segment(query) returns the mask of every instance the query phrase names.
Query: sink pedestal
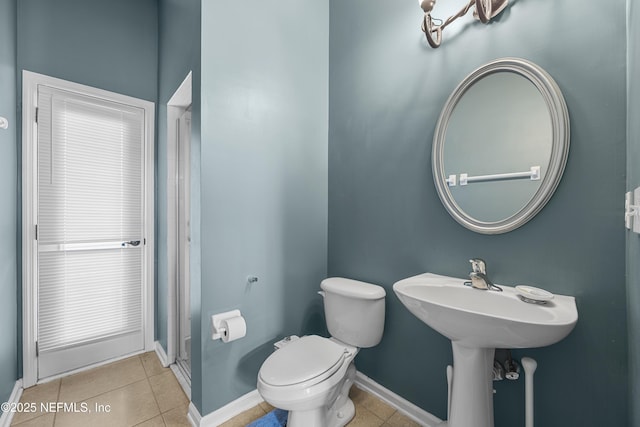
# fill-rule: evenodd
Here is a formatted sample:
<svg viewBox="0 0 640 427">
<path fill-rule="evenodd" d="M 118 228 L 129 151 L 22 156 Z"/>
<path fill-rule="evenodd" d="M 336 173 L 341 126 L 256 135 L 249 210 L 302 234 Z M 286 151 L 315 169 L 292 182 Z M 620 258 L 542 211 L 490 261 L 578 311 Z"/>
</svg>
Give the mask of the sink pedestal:
<svg viewBox="0 0 640 427">
<path fill-rule="evenodd" d="M 495 349 L 469 347 L 452 340 L 454 366 L 452 386 L 451 411 L 447 425 L 449 427 L 494 427 L 493 400 L 493 365 Z"/>
</svg>

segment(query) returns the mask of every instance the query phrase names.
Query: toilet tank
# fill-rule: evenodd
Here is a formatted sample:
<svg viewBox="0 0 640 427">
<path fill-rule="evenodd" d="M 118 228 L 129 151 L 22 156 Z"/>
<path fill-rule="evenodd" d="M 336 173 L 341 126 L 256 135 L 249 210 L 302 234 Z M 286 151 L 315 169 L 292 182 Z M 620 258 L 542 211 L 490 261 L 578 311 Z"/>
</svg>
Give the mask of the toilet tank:
<svg viewBox="0 0 640 427">
<path fill-rule="evenodd" d="M 336 277 L 326 279 L 321 282 L 322 294 L 324 298 L 324 308 L 327 327 L 331 336 L 347 344 L 361 348 L 373 347 L 380 342 L 384 328 L 386 291 L 380 286 L 350 279 Z"/>
</svg>

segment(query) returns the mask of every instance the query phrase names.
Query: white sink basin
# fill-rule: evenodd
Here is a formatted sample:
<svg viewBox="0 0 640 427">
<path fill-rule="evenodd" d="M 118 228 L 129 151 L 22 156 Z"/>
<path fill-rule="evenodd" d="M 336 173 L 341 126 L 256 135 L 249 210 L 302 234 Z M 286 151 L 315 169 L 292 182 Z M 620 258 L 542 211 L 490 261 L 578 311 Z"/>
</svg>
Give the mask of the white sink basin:
<svg viewBox="0 0 640 427">
<path fill-rule="evenodd" d="M 572 331 L 578 318 L 574 297 L 558 295 L 544 305 L 527 303 L 520 299 L 515 288 L 501 285 L 502 292 L 491 290 L 479 290 L 462 284 L 467 280 L 427 273 L 396 282 L 392 288 L 406 308 L 426 324 L 452 341 L 453 357 L 453 370 L 448 421 L 438 424 L 439 427 L 494 427 L 492 372 L 495 348 L 523 348 L 547 346 L 560 341 Z"/>
<path fill-rule="evenodd" d="M 551 345 L 563 339 L 573 330 L 578 318 L 574 297 L 558 295 L 544 305 L 526 303 L 520 299 L 515 288 L 501 285 L 503 292 L 478 290 L 462 284 L 467 280 L 427 273 L 399 281 L 392 286 L 396 294 L 409 311 L 429 326 L 451 340 L 470 347 L 493 348 L 527 348 Z"/>
</svg>

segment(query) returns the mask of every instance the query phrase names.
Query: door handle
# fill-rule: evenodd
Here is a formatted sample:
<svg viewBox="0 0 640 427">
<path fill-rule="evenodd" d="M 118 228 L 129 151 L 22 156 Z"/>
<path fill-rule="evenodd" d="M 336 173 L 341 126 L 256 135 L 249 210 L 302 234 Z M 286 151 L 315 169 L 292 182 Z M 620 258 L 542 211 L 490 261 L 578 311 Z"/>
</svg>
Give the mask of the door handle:
<svg viewBox="0 0 640 427">
<path fill-rule="evenodd" d="M 140 245 L 141 241 L 139 240 L 130 240 L 132 241 L 122 242 L 122 247 L 128 246 L 127 245 L 136 247 Z"/>
</svg>

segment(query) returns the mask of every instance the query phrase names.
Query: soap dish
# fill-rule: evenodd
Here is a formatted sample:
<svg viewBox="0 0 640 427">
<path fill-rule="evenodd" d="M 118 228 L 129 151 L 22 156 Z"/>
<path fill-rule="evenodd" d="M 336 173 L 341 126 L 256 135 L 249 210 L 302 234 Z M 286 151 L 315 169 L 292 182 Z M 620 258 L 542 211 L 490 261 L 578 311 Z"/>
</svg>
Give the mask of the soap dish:
<svg viewBox="0 0 640 427">
<path fill-rule="evenodd" d="M 553 294 L 545 290 L 530 286 L 526 285 L 518 285 L 514 287 L 522 300 L 529 303 L 545 304 L 554 298 Z"/>
</svg>

